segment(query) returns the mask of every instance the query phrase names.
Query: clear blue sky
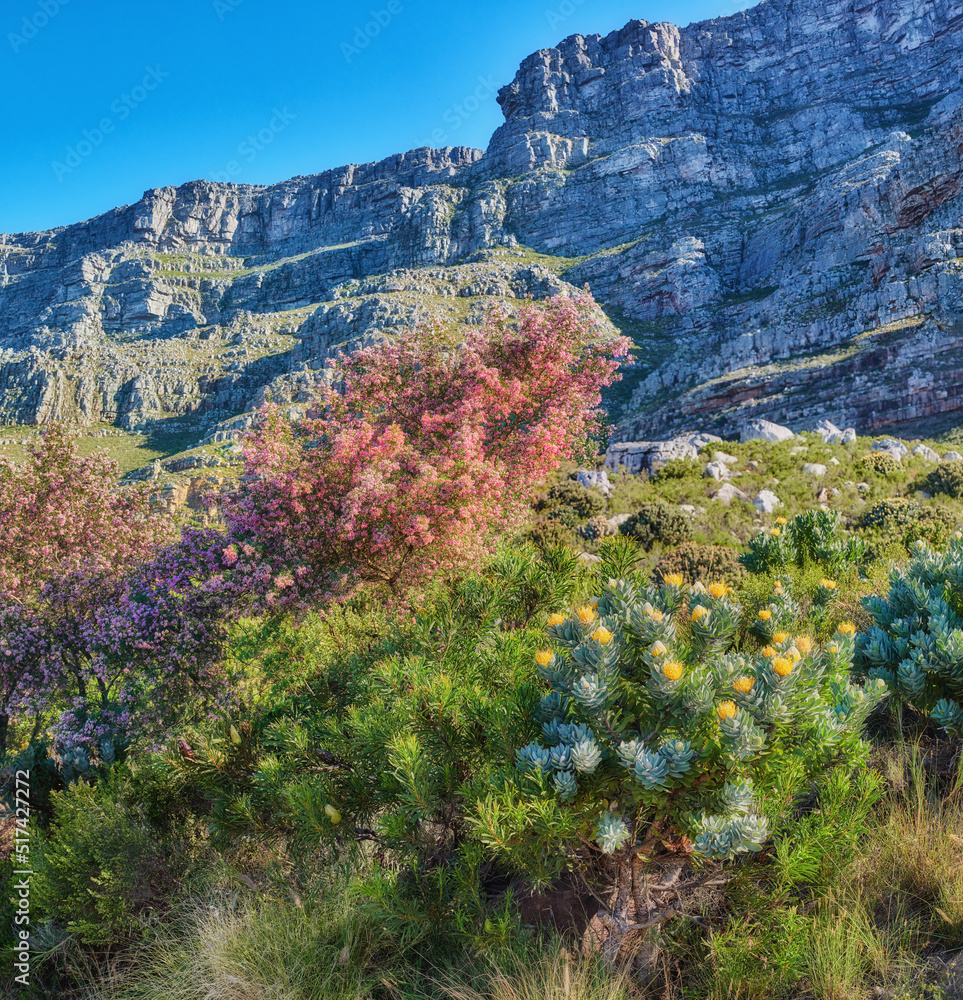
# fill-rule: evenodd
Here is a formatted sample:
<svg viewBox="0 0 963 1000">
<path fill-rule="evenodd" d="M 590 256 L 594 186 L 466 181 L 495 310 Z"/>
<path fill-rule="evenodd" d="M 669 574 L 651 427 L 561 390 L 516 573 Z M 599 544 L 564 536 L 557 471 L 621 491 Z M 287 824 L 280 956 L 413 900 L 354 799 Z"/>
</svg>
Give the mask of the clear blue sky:
<svg viewBox="0 0 963 1000">
<path fill-rule="evenodd" d="M 45 229 L 76 222 L 140 198 L 145 189 L 202 178 L 266 184 L 352 162 L 365 162 L 424 145 L 471 145 L 483 148 L 502 117 L 494 96 L 526 55 L 572 34 L 608 33 L 634 17 L 682 24 L 728 14 L 751 5 L 737 0 L 453 0 L 342 0 L 65 0 L 5 0 L 0 6 L 0 78 L 7 121 L 0 157 L 0 233 Z"/>
</svg>

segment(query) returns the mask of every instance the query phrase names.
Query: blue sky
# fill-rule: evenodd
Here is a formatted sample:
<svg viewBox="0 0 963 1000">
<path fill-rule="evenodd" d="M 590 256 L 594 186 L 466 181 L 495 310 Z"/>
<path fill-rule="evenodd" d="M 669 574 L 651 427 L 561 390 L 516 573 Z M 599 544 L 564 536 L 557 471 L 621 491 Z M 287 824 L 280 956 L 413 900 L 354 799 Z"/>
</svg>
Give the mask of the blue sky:
<svg viewBox="0 0 963 1000">
<path fill-rule="evenodd" d="M 0 233 L 38 230 L 69 224 L 139 199 L 145 189 L 203 178 L 265 184 L 353 162 L 365 162 L 424 145 L 471 145 L 483 148 L 502 117 L 494 95 L 511 78 L 522 58 L 571 34 L 608 33 L 634 17 L 682 24 L 727 14 L 750 5 L 732 0 L 461 0 L 442 4 L 436 0 L 345 0 L 339 3 L 273 0 L 6 0 L 0 7 L 0 78 L 8 120 L 0 157 Z"/>
</svg>

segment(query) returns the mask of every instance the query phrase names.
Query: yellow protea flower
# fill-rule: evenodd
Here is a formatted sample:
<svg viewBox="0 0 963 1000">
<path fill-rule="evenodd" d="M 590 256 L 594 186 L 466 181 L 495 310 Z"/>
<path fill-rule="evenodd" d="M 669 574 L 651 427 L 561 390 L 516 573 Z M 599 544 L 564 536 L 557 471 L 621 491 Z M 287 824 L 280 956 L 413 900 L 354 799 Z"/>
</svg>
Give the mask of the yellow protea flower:
<svg viewBox="0 0 963 1000">
<path fill-rule="evenodd" d="M 664 674 L 669 680 L 676 681 L 682 677 L 683 671 L 683 664 L 674 660 L 669 660 L 663 665 L 662 670 Z"/>
<path fill-rule="evenodd" d="M 662 612 L 658 609 L 653 607 L 648 607 L 645 612 L 647 616 L 657 623 L 662 621 L 664 616 Z"/>
<path fill-rule="evenodd" d="M 691 620 L 694 622 L 698 622 L 710 615 L 710 611 L 702 605 L 697 605 L 692 609 L 691 616 Z"/>
<path fill-rule="evenodd" d="M 809 655 L 813 648 L 814 643 L 811 637 L 807 635 L 802 635 L 797 637 L 795 644 L 796 647 L 803 656 Z"/>
<path fill-rule="evenodd" d="M 772 616 L 772 611 L 768 609 L 762 609 L 758 611 L 758 618 L 764 621 L 769 621 Z"/>
<path fill-rule="evenodd" d="M 778 645 L 783 643 L 789 638 L 789 634 L 786 632 L 780 631 L 773 634 L 773 641 Z"/>
<path fill-rule="evenodd" d="M 953 538 L 959 540 L 959 539 L 963 539 L 963 531 L 958 530 L 953 534 Z"/>
<path fill-rule="evenodd" d="M 838 627 L 838 633 L 845 635 L 854 635 L 855 631 L 855 626 L 850 622 L 843 622 Z"/>
<path fill-rule="evenodd" d="M 567 616 L 562 613 L 554 613 L 547 619 L 547 625 L 550 627 L 555 627 L 562 624 L 567 620 Z"/>
<path fill-rule="evenodd" d="M 735 703 L 729 700 L 726 700 L 717 705 L 716 710 L 720 720 L 723 721 L 728 718 L 731 718 L 735 716 L 737 709 Z"/>
<path fill-rule="evenodd" d="M 790 659 L 786 657 L 778 656 L 773 659 L 772 665 L 774 672 L 780 676 L 786 676 L 791 673 L 794 665 Z"/>
<path fill-rule="evenodd" d="M 679 587 L 683 586 L 684 580 L 683 576 L 678 573 L 671 573 L 664 576 L 663 579 L 665 584 L 675 587 Z"/>
<path fill-rule="evenodd" d="M 777 517 L 775 523 L 778 525 L 784 525 L 787 523 L 787 519 L 781 516 Z"/>
<path fill-rule="evenodd" d="M 783 587 L 783 583 L 780 579 L 776 579 L 775 581 L 774 579 L 774 587 L 780 588 Z"/>
<path fill-rule="evenodd" d="M 825 578 L 820 581 L 820 586 L 826 589 L 831 590 L 835 590 L 837 587 L 837 582 L 831 579 Z"/>
<path fill-rule="evenodd" d="M 723 583 L 710 583 L 708 586 L 708 591 L 711 596 L 715 598 L 721 598 L 727 596 L 731 589 Z"/>
<path fill-rule="evenodd" d="M 777 656 L 777 651 L 772 645 L 767 645 L 761 649 L 761 654 L 767 658 L 771 658 Z"/>
<path fill-rule="evenodd" d="M 599 597 L 591 597 L 588 602 L 591 607 L 597 611 L 598 606 L 599 602 Z"/>
<path fill-rule="evenodd" d="M 554 653 L 548 649 L 543 649 L 536 651 L 535 656 L 536 663 L 540 666 L 545 667 L 551 662 Z"/>
<path fill-rule="evenodd" d="M 585 626 L 595 620 L 596 616 L 596 612 L 595 608 L 589 605 L 585 605 L 576 609 L 576 615 L 581 623 Z"/>
<path fill-rule="evenodd" d="M 606 628 L 601 626 L 591 634 L 591 638 L 604 646 L 613 640 L 615 634 Z"/>
<path fill-rule="evenodd" d="M 788 650 L 786 654 L 789 659 L 794 663 L 798 662 L 802 659 L 802 655 L 795 645 Z"/>
<path fill-rule="evenodd" d="M 838 651 L 838 645 L 834 642 L 830 642 L 826 647 L 827 651 L 835 655 Z"/>
<path fill-rule="evenodd" d="M 657 640 L 652 646 L 650 650 L 651 655 L 655 657 L 660 657 L 666 655 L 667 651 L 667 648 L 661 641 Z"/>
<path fill-rule="evenodd" d="M 748 694 L 754 685 L 754 678 L 747 676 L 743 676 L 734 681 L 733 688 L 738 692 L 742 694 Z"/>
<path fill-rule="evenodd" d="M 777 527 L 770 530 L 770 535 L 773 537 L 779 537 L 781 533 L 781 529 Z"/>
</svg>

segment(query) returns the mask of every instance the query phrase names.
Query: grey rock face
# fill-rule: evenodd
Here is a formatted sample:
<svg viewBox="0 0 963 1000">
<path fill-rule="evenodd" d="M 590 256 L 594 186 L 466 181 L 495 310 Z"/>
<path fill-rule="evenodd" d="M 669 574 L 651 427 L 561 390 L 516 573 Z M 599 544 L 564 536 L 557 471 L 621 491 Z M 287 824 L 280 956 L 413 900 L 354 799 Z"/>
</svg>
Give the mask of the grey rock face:
<svg viewBox="0 0 963 1000">
<path fill-rule="evenodd" d="M 769 490 L 761 490 L 752 501 L 753 505 L 763 513 L 770 514 L 783 504 L 776 494 Z"/>
<path fill-rule="evenodd" d="M 712 499 L 717 500 L 728 506 L 735 500 L 750 503 L 749 497 L 742 491 L 730 483 L 725 483 L 713 494 Z"/>
<path fill-rule="evenodd" d="M 612 491 L 612 487 L 607 474 L 605 470 L 596 471 L 592 470 L 578 470 L 576 474 L 576 481 L 584 487 L 598 490 L 602 495 L 607 497 L 611 495 Z"/>
<path fill-rule="evenodd" d="M 266 186 L 198 182 L 148 191 L 138 203 L 63 229 L 4 237 L 0 245 L 0 422 L 34 423 L 55 417 L 128 426 L 181 424 L 206 430 L 270 396 L 305 403 L 329 355 L 431 319 L 471 323 L 488 297 L 565 293 L 585 284 L 636 340 L 641 360 L 631 401 L 615 413 L 622 442 L 665 440 L 693 426 L 731 434 L 752 418 L 809 427 L 821 419 L 866 430 L 894 429 L 963 408 L 963 96 L 963 0 L 769 0 L 748 11 L 687 26 L 634 21 L 607 35 L 576 35 L 528 57 L 499 97 L 506 119 L 484 152 L 463 147 L 415 151 Z"/>
<path fill-rule="evenodd" d="M 912 449 L 911 454 L 915 456 L 919 456 L 929 462 L 940 462 L 940 455 L 934 450 L 923 444 L 920 444 Z"/>
<path fill-rule="evenodd" d="M 815 478 L 820 478 L 825 476 L 828 470 L 826 465 L 815 463 L 805 463 L 802 467 L 802 472 L 807 475 L 811 476 Z"/>
<path fill-rule="evenodd" d="M 720 441 L 720 438 L 700 433 L 690 433 L 665 441 L 623 442 L 610 445 L 606 452 L 605 461 L 606 468 L 614 471 L 620 469 L 635 474 L 642 472 L 656 472 L 669 461 L 675 459 L 696 459 L 700 449 L 707 444 Z"/>
</svg>

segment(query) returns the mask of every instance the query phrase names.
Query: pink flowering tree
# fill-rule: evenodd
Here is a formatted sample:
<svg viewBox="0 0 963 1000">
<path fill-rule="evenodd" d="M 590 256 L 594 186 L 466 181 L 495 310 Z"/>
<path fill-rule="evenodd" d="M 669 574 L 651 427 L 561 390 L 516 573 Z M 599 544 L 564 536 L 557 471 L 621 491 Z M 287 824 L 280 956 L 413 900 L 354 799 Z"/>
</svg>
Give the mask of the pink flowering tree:
<svg viewBox="0 0 963 1000">
<path fill-rule="evenodd" d="M 267 407 L 246 448 L 247 480 L 225 509 L 232 542 L 225 553 L 235 575 L 262 589 L 266 604 L 306 603 L 320 594 L 331 599 L 362 583 L 382 585 L 394 601 L 432 576 L 459 570 L 491 551 L 496 535 L 518 526 L 540 480 L 561 462 L 574 456 L 599 426 L 600 389 L 618 379 L 616 371 L 629 346 L 627 339 L 603 335 L 590 295 L 525 304 L 514 318 L 493 308 L 484 329 L 471 331 L 457 347 L 445 342 L 440 331 L 415 331 L 340 358 L 333 363 L 334 387 L 323 391 L 309 417 L 291 424 L 277 408 Z"/>
<path fill-rule="evenodd" d="M 0 727 L 0 748 L 2 752 L 11 715 L 38 714 L 55 704 L 68 685 L 78 699 L 86 696 L 88 686 L 97 684 L 87 640 L 89 618 L 97 607 L 111 599 L 125 573 L 150 557 L 157 546 L 174 538 L 174 525 L 150 511 L 149 499 L 144 491 L 118 487 L 119 469 L 104 453 L 82 458 L 63 426 L 50 425 L 29 448 L 26 463 L 16 467 L 0 461 Z"/>
</svg>

